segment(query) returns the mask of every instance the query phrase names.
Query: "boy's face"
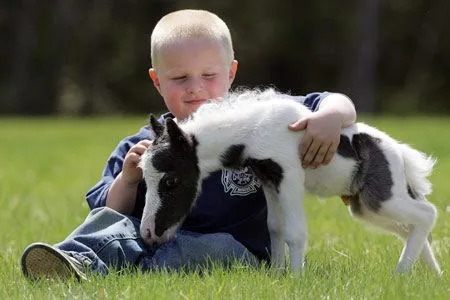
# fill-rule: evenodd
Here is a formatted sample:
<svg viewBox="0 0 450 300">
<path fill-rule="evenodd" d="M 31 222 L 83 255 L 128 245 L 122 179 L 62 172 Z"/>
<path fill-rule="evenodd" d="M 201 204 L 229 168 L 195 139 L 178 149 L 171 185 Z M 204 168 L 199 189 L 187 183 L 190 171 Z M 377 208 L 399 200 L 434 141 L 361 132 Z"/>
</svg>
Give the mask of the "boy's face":
<svg viewBox="0 0 450 300">
<path fill-rule="evenodd" d="M 159 62 L 157 70 L 151 69 L 149 71 L 150 76 L 155 86 L 163 98 L 166 105 L 169 110 L 177 119 L 182 120 L 186 118 L 198 109 L 206 100 L 225 96 L 234 80 L 237 69 L 237 60 L 231 63 L 227 62 L 225 53 L 221 45 L 217 42 L 209 40 L 199 40 L 191 39 L 165 47 L 161 52 L 159 56 Z"/>
</svg>

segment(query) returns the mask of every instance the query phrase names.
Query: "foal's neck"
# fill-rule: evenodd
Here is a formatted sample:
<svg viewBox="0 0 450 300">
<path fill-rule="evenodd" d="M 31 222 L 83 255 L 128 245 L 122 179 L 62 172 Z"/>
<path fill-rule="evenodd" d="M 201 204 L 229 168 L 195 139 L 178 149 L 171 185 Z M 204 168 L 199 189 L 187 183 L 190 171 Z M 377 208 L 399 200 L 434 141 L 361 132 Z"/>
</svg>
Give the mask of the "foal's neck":
<svg viewBox="0 0 450 300">
<path fill-rule="evenodd" d="M 183 130 L 188 134 L 193 134 L 198 142 L 197 149 L 197 154 L 200 171 L 205 177 L 209 173 L 223 168 L 221 161 L 221 156 L 230 146 L 238 144 L 246 144 L 251 134 L 256 128 L 252 123 L 251 118 L 238 118 L 229 113 L 224 115 L 212 117 L 198 121 L 194 119 L 182 125 Z"/>
</svg>

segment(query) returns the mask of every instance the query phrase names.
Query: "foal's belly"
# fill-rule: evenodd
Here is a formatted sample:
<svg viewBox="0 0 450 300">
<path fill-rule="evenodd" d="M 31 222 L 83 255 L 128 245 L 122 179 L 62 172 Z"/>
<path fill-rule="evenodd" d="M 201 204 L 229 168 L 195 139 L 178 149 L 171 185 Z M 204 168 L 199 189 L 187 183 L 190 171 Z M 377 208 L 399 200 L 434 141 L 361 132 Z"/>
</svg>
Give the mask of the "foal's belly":
<svg viewBox="0 0 450 300">
<path fill-rule="evenodd" d="M 350 195 L 351 193 L 350 188 L 357 165 L 355 160 L 346 158 L 339 155 L 336 155 L 328 165 L 323 165 L 316 169 L 305 169 L 305 187 L 308 192 L 323 197 L 337 196 L 344 195 Z"/>
</svg>

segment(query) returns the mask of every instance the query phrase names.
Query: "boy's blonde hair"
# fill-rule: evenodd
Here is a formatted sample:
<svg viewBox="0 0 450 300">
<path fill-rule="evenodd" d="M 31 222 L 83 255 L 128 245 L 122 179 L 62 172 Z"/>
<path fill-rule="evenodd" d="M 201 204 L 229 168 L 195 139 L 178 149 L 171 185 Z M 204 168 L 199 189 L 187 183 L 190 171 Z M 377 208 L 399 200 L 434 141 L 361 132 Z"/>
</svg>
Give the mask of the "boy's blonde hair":
<svg viewBox="0 0 450 300">
<path fill-rule="evenodd" d="M 228 27 L 222 19 L 215 14 L 205 10 L 197 10 L 187 9 L 173 12 L 166 15 L 159 20 L 154 29 L 151 36 L 151 55 L 152 65 L 155 70 L 160 62 L 160 50 L 166 46 L 187 38 L 193 38 L 214 40 L 219 42 L 223 47 L 226 58 L 229 63 L 233 62 L 234 56 L 231 35 Z"/>
</svg>

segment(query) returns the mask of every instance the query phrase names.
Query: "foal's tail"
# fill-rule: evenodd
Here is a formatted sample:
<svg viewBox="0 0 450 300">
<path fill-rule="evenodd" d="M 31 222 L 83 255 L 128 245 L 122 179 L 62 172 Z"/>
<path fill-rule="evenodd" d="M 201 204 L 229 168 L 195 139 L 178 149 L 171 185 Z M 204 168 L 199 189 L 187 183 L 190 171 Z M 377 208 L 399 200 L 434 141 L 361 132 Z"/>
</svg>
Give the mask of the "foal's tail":
<svg viewBox="0 0 450 300">
<path fill-rule="evenodd" d="M 436 159 L 412 148 L 406 144 L 402 144 L 401 146 L 404 163 L 404 167 L 406 180 L 408 184 L 413 191 L 413 193 L 419 195 L 420 198 L 423 198 L 423 196 L 431 194 L 432 190 L 432 186 L 431 182 L 427 178 L 431 173 L 435 164 L 436 164 Z"/>
</svg>

